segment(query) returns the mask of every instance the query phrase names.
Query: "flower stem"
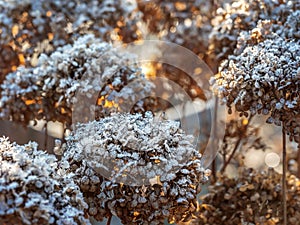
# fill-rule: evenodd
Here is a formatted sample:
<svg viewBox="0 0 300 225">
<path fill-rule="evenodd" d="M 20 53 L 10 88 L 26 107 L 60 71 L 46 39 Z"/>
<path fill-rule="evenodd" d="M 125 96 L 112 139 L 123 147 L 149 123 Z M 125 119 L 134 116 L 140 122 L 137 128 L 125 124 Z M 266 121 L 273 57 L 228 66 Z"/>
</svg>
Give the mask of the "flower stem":
<svg viewBox="0 0 300 225">
<path fill-rule="evenodd" d="M 107 221 L 106 225 L 110 225 L 111 223 L 112 215 L 110 215 L 107 220 Z"/>
<path fill-rule="evenodd" d="M 222 175 L 223 174 L 234 156 L 244 137 L 247 132 L 248 126 L 253 116 L 251 114 L 250 117 L 249 117 L 247 125 L 245 125 L 244 133 L 243 134 L 239 136 L 239 138 L 236 143 L 233 150 L 228 159 L 226 162 L 225 161 L 221 170 Z"/>
<path fill-rule="evenodd" d="M 300 143 L 298 143 L 297 158 L 297 166 L 298 164 L 297 173 L 297 177 L 300 178 Z"/>
<path fill-rule="evenodd" d="M 48 135 L 47 122 L 46 122 L 44 126 L 45 134 L 44 145 L 44 149 L 46 152 L 47 148 L 48 140 Z"/>
<path fill-rule="evenodd" d="M 218 113 L 217 115 L 218 107 L 218 103 L 219 99 L 217 96 L 215 99 L 214 106 L 213 123 L 213 143 L 214 141 L 213 148 L 216 148 L 214 149 L 218 150 L 217 135 L 217 121 Z M 215 157 L 212 162 L 212 174 L 213 182 L 217 181 L 216 180 L 216 158 L 218 157 Z"/>
<path fill-rule="evenodd" d="M 286 225 L 287 225 L 287 208 L 286 191 L 286 157 L 286 134 L 284 129 L 284 125 L 283 124 L 282 131 L 282 141 L 283 147 L 282 158 L 283 162 L 282 179 L 282 187 L 283 205 L 283 224 Z"/>
</svg>

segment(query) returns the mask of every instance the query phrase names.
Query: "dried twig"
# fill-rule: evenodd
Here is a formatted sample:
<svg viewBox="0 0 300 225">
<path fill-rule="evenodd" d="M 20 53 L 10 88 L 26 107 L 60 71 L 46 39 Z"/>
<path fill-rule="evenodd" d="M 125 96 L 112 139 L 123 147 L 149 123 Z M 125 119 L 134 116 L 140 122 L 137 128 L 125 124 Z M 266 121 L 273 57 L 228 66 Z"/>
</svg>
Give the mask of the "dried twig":
<svg viewBox="0 0 300 225">
<path fill-rule="evenodd" d="M 48 138 L 48 128 L 47 127 L 48 123 L 46 122 L 44 126 L 45 133 L 44 144 L 44 150 L 47 150 Z"/>
<path fill-rule="evenodd" d="M 300 143 L 298 144 L 297 157 L 297 166 L 298 164 L 297 173 L 297 177 L 300 178 Z"/>
<path fill-rule="evenodd" d="M 287 169 L 286 160 L 286 134 L 284 129 L 284 125 L 283 124 L 282 131 L 282 138 L 283 150 L 282 154 L 283 166 L 282 183 L 282 187 L 283 205 L 283 217 L 284 225 L 287 225 L 287 208 L 286 191 L 286 167 Z"/>
<path fill-rule="evenodd" d="M 109 217 L 108 217 L 106 225 L 110 225 L 111 223 L 112 216 L 111 213 Z"/>
<path fill-rule="evenodd" d="M 231 161 L 242 141 L 245 135 L 243 134 L 246 134 L 248 126 L 249 125 L 251 120 L 253 117 L 254 116 L 250 115 L 248 121 L 248 122 L 245 126 L 244 133 L 239 136 L 239 138 L 236 143 L 233 150 L 228 159 L 226 162 L 225 161 L 221 170 L 221 173 L 224 173 L 225 171 L 225 170 Z"/>
</svg>

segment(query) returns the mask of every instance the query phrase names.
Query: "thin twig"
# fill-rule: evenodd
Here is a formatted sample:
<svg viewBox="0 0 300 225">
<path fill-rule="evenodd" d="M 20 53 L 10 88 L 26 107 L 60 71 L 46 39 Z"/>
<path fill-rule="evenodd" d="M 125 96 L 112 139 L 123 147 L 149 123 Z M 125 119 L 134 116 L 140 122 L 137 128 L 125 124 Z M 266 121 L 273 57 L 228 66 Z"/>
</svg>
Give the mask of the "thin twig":
<svg viewBox="0 0 300 225">
<path fill-rule="evenodd" d="M 240 135 L 240 136 L 236 143 L 234 148 L 227 161 L 226 162 L 225 161 L 221 170 L 221 173 L 224 173 L 225 171 L 225 170 L 231 161 L 235 154 L 238 149 L 238 148 L 240 145 L 240 144 L 244 137 L 244 135 L 247 131 L 248 125 L 249 125 L 251 120 L 253 116 L 251 114 L 248 120 L 248 122 L 245 126 L 244 134 Z"/>
<path fill-rule="evenodd" d="M 218 113 L 217 115 L 218 107 L 218 103 L 219 99 L 217 96 L 215 99 L 214 106 L 213 123 L 213 149 L 214 147 L 217 151 L 218 146 L 217 145 L 217 119 Z M 212 175 L 213 181 L 216 181 L 216 157 L 215 157 L 212 162 L 212 168 L 211 166 L 212 171 Z M 214 148 L 213 151 L 215 151 Z"/>
<path fill-rule="evenodd" d="M 300 143 L 298 144 L 297 159 L 297 164 L 298 166 L 297 171 L 297 175 L 299 179 L 300 177 Z"/>
<path fill-rule="evenodd" d="M 226 152 L 228 151 L 225 151 L 224 147 L 222 153 L 222 159 L 224 163 L 226 160 Z"/>
<path fill-rule="evenodd" d="M 215 183 L 216 179 L 216 157 L 215 157 L 212 162 L 211 170 L 212 172 L 212 182 Z"/>
<path fill-rule="evenodd" d="M 221 173 L 224 173 L 225 170 L 229 164 L 236 152 L 238 148 L 239 147 L 242 140 L 242 136 L 240 136 L 237 142 L 236 143 L 236 144 L 230 156 L 226 162 L 225 161 L 221 170 Z"/>
<path fill-rule="evenodd" d="M 282 158 L 283 162 L 282 179 L 282 187 L 283 205 L 283 217 L 284 225 L 287 225 L 287 208 L 286 191 L 286 166 L 287 168 L 286 161 L 286 134 L 284 128 L 284 124 L 282 127 L 282 143 L 283 147 Z"/>
<path fill-rule="evenodd" d="M 63 123 L 61 127 L 61 139 L 64 140 L 65 140 L 65 133 L 66 127 L 65 129 L 65 124 Z"/>
<path fill-rule="evenodd" d="M 47 122 L 46 122 L 44 126 L 45 132 L 44 147 L 45 152 L 47 149 L 48 137 Z"/>
<path fill-rule="evenodd" d="M 112 215 L 110 215 L 107 220 L 106 225 L 110 225 L 111 223 Z"/>
</svg>

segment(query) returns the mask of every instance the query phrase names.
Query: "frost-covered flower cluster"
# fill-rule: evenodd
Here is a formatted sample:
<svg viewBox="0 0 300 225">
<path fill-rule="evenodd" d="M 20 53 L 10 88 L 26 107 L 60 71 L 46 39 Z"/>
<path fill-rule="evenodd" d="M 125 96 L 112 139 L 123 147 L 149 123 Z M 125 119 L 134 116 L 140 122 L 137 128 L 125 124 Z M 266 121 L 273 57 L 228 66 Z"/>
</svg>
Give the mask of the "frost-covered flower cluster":
<svg viewBox="0 0 300 225">
<path fill-rule="evenodd" d="M 300 47 L 299 43 L 292 41 L 287 41 L 279 37 L 272 39 L 268 39 L 255 45 L 246 47 L 240 55 L 232 55 L 220 65 L 220 71 L 213 80 L 214 86 L 218 91 L 222 98 L 229 108 L 229 113 L 233 104 L 236 110 L 246 115 L 250 112 L 252 115 L 259 114 L 270 115 L 268 122 L 280 125 L 282 121 L 286 121 L 299 113 L 300 97 L 299 99 L 300 83 Z"/>
<path fill-rule="evenodd" d="M 244 169 L 239 170 L 239 176 L 236 178 L 230 178 L 226 176 L 220 176 L 217 182 L 208 188 L 208 194 L 202 197 L 202 203 L 199 209 L 197 218 L 189 224 L 202 224 L 217 225 L 221 224 L 225 225 L 238 224 L 271 224 L 278 225 L 283 224 L 282 217 L 282 208 L 281 175 L 271 169 L 267 171 L 259 172 L 252 169 Z M 299 195 L 300 197 L 299 179 L 293 175 L 289 175 L 287 178 L 288 193 L 287 191 L 288 205 L 288 224 L 293 225 L 299 224 L 300 214 L 300 202 Z"/>
<path fill-rule="evenodd" d="M 220 61 L 227 58 L 227 56 L 233 53 L 236 46 L 237 40 L 241 32 L 253 29 L 256 27 L 259 20 L 271 20 L 272 23 L 277 24 L 284 24 L 288 18 L 295 20 L 297 20 L 296 18 L 290 15 L 295 11 L 300 9 L 300 5 L 299 1 L 287 0 L 280 1 L 274 0 L 244 0 L 240 1 L 234 0 L 227 3 L 224 3 L 222 7 L 218 8 L 216 12 L 216 17 L 212 21 L 213 28 L 210 36 L 209 53 L 213 60 Z"/>
<path fill-rule="evenodd" d="M 67 145 L 61 162 L 78 178 L 75 178 L 82 191 L 89 206 L 87 213 L 99 220 L 112 214 L 118 216 L 124 224 L 162 224 L 165 218 L 171 221 L 176 222 L 188 219 L 195 210 L 197 201 L 196 197 L 202 184 L 208 180 L 209 171 L 204 169 L 201 165 L 201 156 L 194 148 L 191 142 L 191 137 L 184 134 L 177 122 L 167 121 L 155 121 L 151 113 L 147 112 L 144 116 L 140 114 L 115 114 L 97 121 L 78 125 L 74 132 L 67 140 Z"/>
<path fill-rule="evenodd" d="M 51 0 L 45 0 L 39 1 L 31 0 L 17 1 L 19 0 L 6 1 L 0 0 L 0 25 L 1 29 L 0 36 L 0 47 L 12 46 L 17 54 L 21 54 L 24 58 L 27 64 L 34 64 L 33 60 L 42 52 L 50 52 L 60 46 L 71 43 L 76 39 L 83 34 L 92 33 L 106 41 L 112 40 L 112 36 L 122 41 L 129 42 L 138 39 L 137 26 L 136 24 L 139 19 L 139 14 L 136 10 L 136 2 L 128 0 L 102 0 L 80 1 L 73 0 L 69 1 Z"/>
<path fill-rule="evenodd" d="M 280 37 L 286 40 L 292 40 L 300 44 L 300 10 L 296 10 L 289 15 L 285 21 L 286 22 L 282 22 L 275 23 L 271 20 L 259 20 L 256 27 L 251 30 L 243 31 L 239 34 L 236 47 L 234 50 L 234 55 L 239 55 L 247 46 L 251 45 L 255 45 L 267 39 L 276 39 Z"/>
<path fill-rule="evenodd" d="M 38 225 L 42 224 L 69 225 L 89 225 L 90 221 L 84 218 L 84 208 L 88 207 L 84 200 L 79 187 L 71 179 L 72 175 L 66 175 L 63 169 L 57 169 L 57 161 L 54 155 L 49 155 L 42 151 L 37 150 L 37 144 L 32 142 L 28 144 L 24 145 L 11 144 L 6 138 L 0 138 L 0 218 L 1 224 L 15 224 Z"/>
<path fill-rule="evenodd" d="M 58 49 L 49 56 L 42 54 L 39 58 L 39 63 L 37 67 L 27 68 L 19 67 L 17 71 L 7 75 L 1 87 L 0 112 L 1 119 L 8 119 L 22 123 L 26 126 L 30 120 L 41 119 L 48 121 L 58 121 L 70 126 L 72 117 L 72 111 L 80 112 L 80 116 L 84 120 L 84 115 L 90 115 L 96 112 L 94 119 L 108 115 L 110 111 L 124 111 L 136 110 L 125 107 L 132 106 L 136 103 L 135 107 L 141 107 L 140 97 L 149 95 L 153 86 L 151 82 L 147 81 L 139 68 L 134 62 L 134 55 L 123 53 L 112 47 L 111 45 L 96 38 L 92 35 L 87 35 L 80 38 L 72 45 L 66 45 Z"/>
<path fill-rule="evenodd" d="M 293 39 L 300 40 L 300 6 L 298 9 L 288 16 L 288 17 L 284 25 L 286 29 L 283 29 L 284 36 L 290 39 Z"/>
</svg>

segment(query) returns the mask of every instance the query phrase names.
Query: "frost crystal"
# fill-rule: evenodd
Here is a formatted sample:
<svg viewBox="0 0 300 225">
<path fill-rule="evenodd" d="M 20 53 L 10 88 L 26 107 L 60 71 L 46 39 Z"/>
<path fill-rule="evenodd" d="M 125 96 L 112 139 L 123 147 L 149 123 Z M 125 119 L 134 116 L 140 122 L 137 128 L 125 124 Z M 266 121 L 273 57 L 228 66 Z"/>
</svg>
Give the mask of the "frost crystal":
<svg viewBox="0 0 300 225">
<path fill-rule="evenodd" d="M 58 47 L 68 44 L 72 44 L 73 40 L 85 34 L 92 33 L 103 40 L 108 41 L 120 39 L 123 42 L 131 42 L 140 38 L 137 32 L 138 28 L 136 24 L 140 17 L 138 12 L 136 12 L 136 1 L 112 0 L 92 0 L 88 1 L 84 0 L 79 2 L 75 0 L 66 1 L 56 0 L 41 0 L 43 1 L 27 0 L 22 1 L 14 0 L 7 1 L 5 0 L 0 0 L 0 25 L 1 29 L 0 36 L 0 56 L 3 54 L 4 61 L 8 61 L 11 65 L 6 65 L 0 61 L 0 69 L 5 68 L 5 71 L 0 70 L 0 76 L 5 74 L 11 70 L 10 66 L 27 65 L 34 65 L 37 57 L 42 53 L 50 53 Z M 5 51 L 11 54 L 5 56 Z M 13 55 L 17 56 L 14 59 Z"/>
<path fill-rule="evenodd" d="M 23 146 L 12 144 L 5 138 L 0 138 L 0 217 L 0 221 L 5 224 L 17 224 L 38 225 L 42 224 L 73 225 L 89 225 L 90 223 L 84 216 L 83 210 L 87 207 L 79 188 L 73 181 L 69 175 L 64 177 L 60 176 L 56 171 L 57 163 L 55 156 L 46 153 L 42 151 L 37 150 L 37 145 L 33 142 Z"/>
<path fill-rule="evenodd" d="M 220 68 L 220 73 L 215 76 L 212 80 L 214 87 L 230 108 L 233 103 L 236 110 L 246 115 L 250 112 L 252 114 L 258 114 L 271 115 L 267 122 L 273 122 L 278 125 L 281 125 L 281 122 L 286 122 L 291 120 L 296 121 L 299 114 L 300 102 L 299 94 L 300 88 L 300 78 L 298 73 L 298 69 L 300 65 L 300 43 L 293 41 L 288 41 L 277 36 L 274 40 L 267 39 L 255 45 L 246 47 L 239 56 L 229 56 L 229 59 L 224 61 Z M 299 131 L 294 130 L 296 125 L 294 123 L 292 130 L 287 132 L 299 137 Z"/>
<path fill-rule="evenodd" d="M 72 111 L 81 114 L 76 116 L 84 120 L 86 116 L 95 114 L 94 119 L 107 115 L 112 111 L 123 111 L 138 110 L 139 108 L 125 108 L 129 105 L 133 106 L 139 100 L 141 96 L 148 96 L 153 86 L 144 76 L 134 62 L 134 56 L 129 54 L 119 52 L 109 44 L 95 38 L 91 35 L 87 35 L 75 41 L 74 45 L 67 45 L 58 49 L 49 56 L 43 54 L 39 59 L 39 66 L 32 68 L 19 67 L 17 71 L 8 75 L 1 86 L 0 100 L 1 110 L 0 108 L 1 115 L 6 116 L 2 119 L 10 119 L 27 125 L 30 120 L 39 119 L 44 119 L 47 121 L 58 121 L 64 123 L 68 126 L 71 124 Z M 126 102 L 123 104 L 118 104 L 121 102 Z"/>
<path fill-rule="evenodd" d="M 177 122 L 169 121 L 155 121 L 151 113 L 147 112 L 144 117 L 140 114 L 118 114 L 85 124 L 79 124 L 72 135 L 67 139 L 67 147 L 62 160 L 70 163 L 70 172 L 75 173 L 76 179 L 89 205 L 88 213 L 100 221 L 112 213 L 120 218 L 124 224 L 160 224 L 166 217 L 171 221 L 180 221 L 192 214 L 196 206 L 196 196 L 202 183 L 207 181 L 207 174 L 200 164 L 201 155 L 194 149 L 191 143 L 191 137 L 184 134 Z M 179 193 L 174 195 L 169 191 L 173 190 Z"/>
<path fill-rule="evenodd" d="M 210 41 L 209 52 L 213 60 L 217 60 L 220 61 L 227 58 L 228 55 L 232 54 L 236 46 L 237 40 L 241 32 L 253 29 L 255 28 L 260 20 L 271 20 L 273 24 L 277 23 L 282 24 L 287 20 L 288 16 L 295 11 L 300 9 L 300 5 L 299 1 L 289 0 L 278 1 L 274 0 L 232 0 L 228 2 L 227 1 L 216 11 L 216 17 L 212 21 L 213 28 L 210 37 Z"/>
</svg>

